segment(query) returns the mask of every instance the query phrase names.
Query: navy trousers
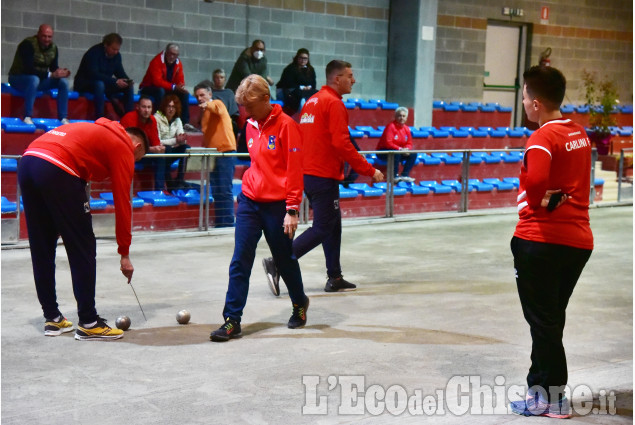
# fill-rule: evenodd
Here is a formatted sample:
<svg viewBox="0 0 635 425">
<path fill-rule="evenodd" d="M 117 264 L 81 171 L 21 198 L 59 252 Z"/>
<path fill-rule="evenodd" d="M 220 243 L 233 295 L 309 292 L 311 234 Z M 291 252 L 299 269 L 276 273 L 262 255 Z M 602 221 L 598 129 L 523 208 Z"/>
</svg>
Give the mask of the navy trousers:
<svg viewBox="0 0 635 425">
<path fill-rule="evenodd" d="M 291 301 L 295 304 L 303 305 L 306 301 L 299 264 L 292 252 L 292 240 L 284 233 L 283 224 L 286 213 L 286 205 L 285 201 L 263 203 L 253 201 L 242 193 L 238 194 L 238 205 L 236 214 L 235 247 L 229 270 L 229 282 L 223 314 L 224 319 L 229 318 L 240 322 L 247 299 L 251 272 L 255 258 L 257 245 L 263 233 L 269 246 L 277 268 L 287 287 Z"/>
<path fill-rule="evenodd" d="M 513 237 L 511 243 L 518 291 L 524 316 L 529 325 L 532 340 L 531 364 L 527 378 L 528 387 L 539 386 L 547 392 L 550 398 L 556 400 L 560 398 L 568 379 L 566 356 L 562 341 L 568 303 L 580 275 L 592 252 L 593 251 L 561 245 L 530 241 Z"/>
<path fill-rule="evenodd" d="M 416 163 L 417 153 L 411 153 L 407 155 L 401 154 L 393 154 L 394 162 L 394 170 L 395 176 L 399 176 L 399 165 L 403 163 L 403 168 L 400 176 L 408 177 L 410 172 Z M 388 158 L 388 154 L 378 154 L 377 157 L 387 162 Z"/>
<path fill-rule="evenodd" d="M 60 315 L 56 294 L 55 267 L 56 246 L 59 235 L 62 237 L 69 261 L 74 295 L 76 299 L 80 323 L 92 323 L 98 318 L 95 305 L 96 267 L 96 245 L 85 181 L 69 174 L 53 164 L 34 156 L 24 156 L 19 163 L 18 178 L 22 194 L 28 232 L 36 290 L 46 320 L 51 320 Z"/>
<path fill-rule="evenodd" d="M 341 213 L 339 205 L 339 181 L 331 179 L 309 175 L 304 175 L 304 190 L 313 209 L 313 225 L 295 239 L 293 246 L 293 252 L 298 259 L 317 246 L 322 244 L 325 257 L 328 278 L 336 278 L 342 276 L 340 260 L 341 234 L 342 230 L 341 223 Z"/>
</svg>

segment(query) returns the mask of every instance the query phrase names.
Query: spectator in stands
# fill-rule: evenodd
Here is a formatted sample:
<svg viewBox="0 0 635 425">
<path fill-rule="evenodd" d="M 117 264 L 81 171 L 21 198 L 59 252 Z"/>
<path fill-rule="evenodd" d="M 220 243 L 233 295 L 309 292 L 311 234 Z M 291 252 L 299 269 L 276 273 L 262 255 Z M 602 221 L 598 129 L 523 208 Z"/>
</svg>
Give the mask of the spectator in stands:
<svg viewBox="0 0 635 425">
<path fill-rule="evenodd" d="M 571 417 L 571 407 L 564 393 L 568 378 L 567 364 L 563 341 L 566 311 L 569 299 L 593 249 L 593 236 L 589 221 L 589 201 L 592 145 L 582 126 L 562 117 L 560 106 L 565 95 L 566 80 L 560 71 L 552 67 L 535 66 L 524 72 L 523 105 L 529 121 L 539 122 L 540 127 L 528 139 L 523 163 L 521 167 L 518 206 L 519 219 L 511 243 L 518 292 L 524 316 L 529 325 L 532 341 L 531 364 L 527 377 L 528 392 L 525 400 L 511 402 L 512 413 L 528 416 L 536 415 L 558 418 Z"/>
<path fill-rule="evenodd" d="M 212 98 L 221 100 L 225 105 L 232 120 L 232 123 L 235 135 L 237 134 L 238 130 L 239 109 L 234 97 L 234 93 L 232 90 L 225 88 L 226 75 L 224 69 L 217 69 L 213 71 Z"/>
<path fill-rule="evenodd" d="M 104 95 L 109 99 L 117 115 L 121 116 L 134 109 L 134 84 L 125 71 L 122 64 L 122 58 L 119 52 L 123 41 L 122 37 L 116 33 L 110 33 L 103 37 L 102 43 L 92 46 L 83 56 L 78 70 L 74 80 L 74 90 L 82 92 L 88 92 L 94 96 L 95 114 L 97 118 L 104 116 Z M 115 99 L 122 94 L 124 109 L 120 107 Z"/>
<path fill-rule="evenodd" d="M 411 154 L 408 152 L 412 147 L 412 138 L 410 130 L 406 123 L 408 116 L 408 109 L 404 107 L 398 107 L 395 112 L 395 120 L 386 126 L 377 146 L 376 150 L 391 150 L 400 151 L 400 154 L 394 154 L 394 172 L 395 176 L 394 181 L 414 182 L 416 180 L 408 175 L 416 163 L 416 154 Z M 389 160 L 387 154 L 378 154 L 379 158 L 385 161 Z M 403 164 L 401 175 L 399 173 L 399 164 Z"/>
<path fill-rule="evenodd" d="M 58 64 L 59 50 L 53 41 L 53 30 L 50 25 L 42 24 L 39 28 L 37 34 L 26 38 L 18 45 L 12 65 L 9 71 L 9 83 L 15 89 L 21 92 L 24 97 L 25 106 L 24 123 L 33 124 L 32 118 L 34 104 L 37 92 L 53 89 L 58 89 L 57 102 L 57 115 L 63 124 L 68 124 L 67 114 L 68 110 L 68 83 L 66 79 L 72 73 L 66 68 L 60 68 Z"/>
<path fill-rule="evenodd" d="M 134 269 L 129 257 L 129 248 L 131 241 L 131 215 L 130 188 L 134 171 L 134 162 L 144 155 L 149 144 L 142 130 L 131 128 L 125 130 L 119 123 L 100 118 L 96 123 L 79 123 L 63 125 L 42 135 L 30 144 L 19 164 L 18 175 L 24 206 L 37 295 L 40 302 L 45 320 L 44 335 L 57 336 L 73 330 L 73 324 L 61 313 L 57 302 L 55 274 L 55 258 L 58 236 L 62 237 L 69 261 L 74 294 L 77 302 L 79 324 L 74 338 L 80 340 L 109 340 L 122 338 L 123 331 L 109 327 L 97 313 L 95 306 L 96 266 L 96 245 L 86 188 L 87 181 L 101 181 L 108 178 L 112 181 L 115 206 L 116 234 L 121 271 L 130 283 Z"/>
<path fill-rule="evenodd" d="M 149 148 L 148 153 L 165 153 L 165 147 L 160 142 L 156 120 L 152 114 L 152 100 L 149 96 L 142 95 L 139 100 L 136 109 L 125 114 L 121 120 L 121 125 L 125 127 L 136 127 L 141 129 L 146 135 L 149 141 Z M 143 158 L 142 163 L 147 166 L 153 167 L 155 171 L 155 180 L 154 184 L 155 190 L 164 190 L 165 186 L 165 158 L 154 158 L 150 156 Z"/>
<path fill-rule="evenodd" d="M 212 80 L 205 80 L 200 83 L 202 85 L 212 87 L 212 99 L 217 99 L 222 101 L 225 105 L 232 121 L 232 124 L 235 136 L 237 136 L 238 130 L 238 123 L 240 112 L 237 104 L 235 100 L 235 96 L 233 91 L 225 88 L 226 75 L 224 69 L 217 69 L 213 71 Z"/>
<path fill-rule="evenodd" d="M 344 178 L 342 181 L 342 185 L 347 188 L 359 178 L 359 174 L 346 162 L 344 165 L 344 170 L 343 172 Z M 357 151 L 361 150 L 355 139 L 352 137 L 350 137 L 350 141 Z"/>
<path fill-rule="evenodd" d="M 189 93 L 185 86 L 184 72 L 182 62 L 178 59 L 180 51 L 179 45 L 174 43 L 168 43 L 165 50 L 156 55 L 150 62 L 145 75 L 139 87 L 140 93 L 150 96 L 153 100 L 154 107 L 157 109 L 166 93 L 173 93 L 178 97 L 182 106 L 182 110 L 179 116 L 183 123 L 189 123 Z"/>
<path fill-rule="evenodd" d="M 279 94 L 277 100 L 283 100 L 285 108 L 294 113 L 303 106 L 302 102 L 310 97 L 317 92 L 316 85 L 316 74 L 314 69 L 310 63 L 309 52 L 306 48 L 300 48 L 297 52 L 291 64 L 285 67 L 282 73 L 280 80 L 276 85 Z"/>
<path fill-rule="evenodd" d="M 288 328 L 301 328 L 306 324 L 309 299 L 305 294 L 298 260 L 293 256 L 292 241 L 298 225 L 298 210 L 302 197 L 302 141 L 298 124 L 285 114 L 279 105 L 271 105 L 269 87 L 265 79 L 257 75 L 250 75 L 241 82 L 236 94 L 237 101 L 244 106 L 250 117 L 246 129 L 253 164 L 243 175 L 242 191 L 238 196 L 238 204 L 235 237 L 235 248 L 229 271 L 229 283 L 223 312 L 224 324 L 209 335 L 212 341 L 221 342 L 241 336 L 241 319 L 248 295 L 250 270 L 253 266 L 257 244 L 263 232 L 272 254 L 289 291 L 293 309 L 292 315 L 287 323 Z"/>
<path fill-rule="evenodd" d="M 265 56 L 265 43 L 261 40 L 254 40 L 251 46 L 243 51 L 235 63 L 227 83 L 227 88 L 235 92 L 241 81 L 249 75 L 254 74 L 260 75 L 267 80 L 270 86 L 271 86 L 275 83 L 268 74 L 267 58 Z"/>
<path fill-rule="evenodd" d="M 383 180 L 384 175 L 367 162 L 351 143 L 348 127 L 348 114 L 341 96 L 350 93 L 355 82 L 351 63 L 339 60 L 332 60 L 326 67 L 326 85 L 306 102 L 301 112 L 300 126 L 304 142 L 303 150 L 304 190 L 313 209 L 313 224 L 294 241 L 293 252 L 298 259 L 317 246 L 321 244 L 324 250 L 328 278 L 325 287 L 326 292 L 354 290 L 357 286 L 343 279 L 340 261 L 341 235 L 341 212 L 339 206 L 339 183 L 343 178 L 344 162 L 348 162 L 354 170 L 363 175 L 371 177 L 376 182 Z M 265 258 L 263 264 L 271 288 L 279 286 L 277 266 L 272 258 Z"/>
<path fill-rule="evenodd" d="M 173 93 L 165 96 L 162 100 L 159 109 L 154 115 L 157 125 L 159 138 L 161 143 L 165 149 L 165 153 L 185 153 L 190 146 L 186 144 L 187 136 L 183 129 L 183 124 L 179 117 L 181 110 L 181 104 L 179 98 Z M 184 175 L 186 168 L 187 158 L 183 156 L 178 162 L 177 176 L 174 180 L 171 175 L 171 167 L 172 161 L 167 157 L 163 169 L 164 174 L 163 178 L 166 182 L 167 190 L 172 190 L 185 187 L 187 186 L 184 180 Z"/>
<path fill-rule="evenodd" d="M 219 153 L 236 153 L 236 141 L 232 128 L 231 119 L 224 104 L 221 100 L 213 100 L 211 87 L 199 84 L 194 89 L 194 94 L 198 101 L 202 116 L 201 125 L 204 137 L 204 148 L 216 148 Z M 233 227 L 234 223 L 233 178 L 236 158 L 232 156 L 216 156 L 214 170 L 210 174 L 210 184 L 214 200 L 215 222 L 215 227 Z"/>
</svg>

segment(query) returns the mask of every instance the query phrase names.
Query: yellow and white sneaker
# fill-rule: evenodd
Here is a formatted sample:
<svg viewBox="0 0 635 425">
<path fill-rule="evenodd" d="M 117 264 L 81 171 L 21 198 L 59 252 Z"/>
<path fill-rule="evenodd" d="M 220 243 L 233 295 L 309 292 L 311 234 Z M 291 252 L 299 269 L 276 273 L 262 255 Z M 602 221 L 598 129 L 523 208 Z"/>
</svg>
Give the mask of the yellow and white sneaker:
<svg viewBox="0 0 635 425">
<path fill-rule="evenodd" d="M 113 329 L 106 324 L 106 319 L 100 318 L 98 315 L 96 323 L 92 326 L 88 327 L 80 322 L 76 331 L 75 336 L 75 340 L 111 340 L 118 339 L 123 337 L 123 331 L 119 329 Z"/>
<path fill-rule="evenodd" d="M 64 333 L 73 331 L 73 323 L 69 321 L 61 314 L 58 321 L 46 321 L 44 329 L 44 336 L 58 336 Z"/>
</svg>

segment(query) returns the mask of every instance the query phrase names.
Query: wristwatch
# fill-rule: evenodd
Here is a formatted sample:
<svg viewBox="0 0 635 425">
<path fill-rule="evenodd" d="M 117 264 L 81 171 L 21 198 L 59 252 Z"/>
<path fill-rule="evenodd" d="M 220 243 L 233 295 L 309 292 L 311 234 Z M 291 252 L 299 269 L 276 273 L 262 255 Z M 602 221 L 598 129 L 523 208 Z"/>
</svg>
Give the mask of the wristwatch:
<svg viewBox="0 0 635 425">
<path fill-rule="evenodd" d="M 287 211 L 286 211 L 288 215 L 293 216 L 297 216 L 298 212 L 296 209 L 287 209 Z"/>
</svg>

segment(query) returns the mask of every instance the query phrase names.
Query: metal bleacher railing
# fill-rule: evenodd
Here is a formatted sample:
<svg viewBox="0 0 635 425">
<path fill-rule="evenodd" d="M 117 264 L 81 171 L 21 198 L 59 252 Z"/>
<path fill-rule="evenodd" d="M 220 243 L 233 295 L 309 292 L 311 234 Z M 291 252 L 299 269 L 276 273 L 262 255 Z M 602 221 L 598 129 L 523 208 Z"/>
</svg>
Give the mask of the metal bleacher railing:
<svg viewBox="0 0 635 425">
<path fill-rule="evenodd" d="M 414 183 L 394 183 L 393 156 L 401 151 L 359 151 L 372 160 L 379 153 L 387 155 L 387 161 L 380 166 L 385 167 L 386 182 L 372 186 L 364 183 L 352 184 L 350 189 L 340 188 L 341 199 L 352 197 L 359 213 L 351 215 L 356 218 L 391 218 L 409 213 L 398 213 L 395 207 L 399 204 L 402 209 L 406 193 L 410 194 L 409 202 L 425 204 L 434 202 L 444 196 L 451 196 L 453 200 L 436 206 L 435 212 L 441 211 L 463 213 L 470 209 L 470 200 L 479 196 L 479 192 L 491 192 L 504 194 L 507 208 L 515 206 L 515 202 L 522 149 L 476 149 L 472 150 L 411 150 L 409 154 L 414 154 L 431 164 L 440 163 L 432 161 L 442 158 L 460 168 L 460 177 L 455 180 L 420 181 L 418 185 Z M 162 198 L 174 201 L 165 205 L 182 206 L 191 215 L 196 213 L 196 205 L 198 201 L 198 231 L 205 232 L 210 231 L 213 227 L 210 210 L 213 203 L 210 186 L 209 175 L 213 167 L 214 159 L 220 156 L 233 156 L 239 159 L 248 158 L 248 154 L 232 153 L 218 153 L 214 149 L 194 148 L 183 154 L 151 154 L 176 159 L 183 157 L 200 160 L 187 163 L 192 177 L 192 168 L 200 170 L 200 181 L 190 180 L 190 192 L 198 192 L 197 196 L 190 198 L 181 196 L 161 194 Z M 499 155 L 517 156 L 518 173 L 505 179 L 483 177 L 482 181 L 471 178 L 471 165 L 479 163 L 486 164 L 484 158 L 491 157 L 494 152 Z M 16 179 L 15 200 L 13 209 L 3 207 L 2 230 L 2 243 L 17 243 L 21 237 L 26 237 L 20 234 L 20 189 Z M 133 232 L 139 232 L 139 224 L 150 211 L 171 210 L 158 208 L 156 204 L 143 210 L 133 207 Z M 106 201 L 109 194 L 93 192 L 97 198 L 90 197 L 92 210 L 103 209 L 111 213 L 115 210 L 106 210 Z M 302 203 L 300 214 L 300 222 L 306 224 L 311 220 L 309 203 L 305 198 Z M 173 211 L 166 220 L 175 221 L 184 211 Z M 196 227 L 191 220 L 187 226 L 170 228 L 196 231 Z M 20 155 L 2 155 L 3 160 L 8 159 L 19 161 Z M 370 213 L 363 208 L 366 204 L 375 206 Z M 136 200 L 132 183 L 131 192 L 134 206 Z M 239 191 L 240 182 L 235 180 L 235 191 Z M 592 170 L 591 188 L 594 186 L 594 170 Z M 93 200 L 105 203 L 102 209 L 96 201 L 93 207 Z M 10 193 L 3 193 L 3 204 L 5 197 L 12 197 Z M 421 197 L 414 195 L 429 193 L 431 196 Z M 109 216 L 97 213 L 93 218 Z M 151 225 L 141 230 L 153 230 Z M 343 219 L 349 220 L 351 216 L 343 215 Z M 622 154 L 630 149 L 622 149 Z M 111 235 L 115 227 L 111 225 Z M 593 202 L 593 189 L 590 200 Z M 496 169 L 493 163 L 491 170 Z M 110 224 L 113 219 L 110 213 Z M 8 190 L 6 186 L 2 190 Z"/>
</svg>

